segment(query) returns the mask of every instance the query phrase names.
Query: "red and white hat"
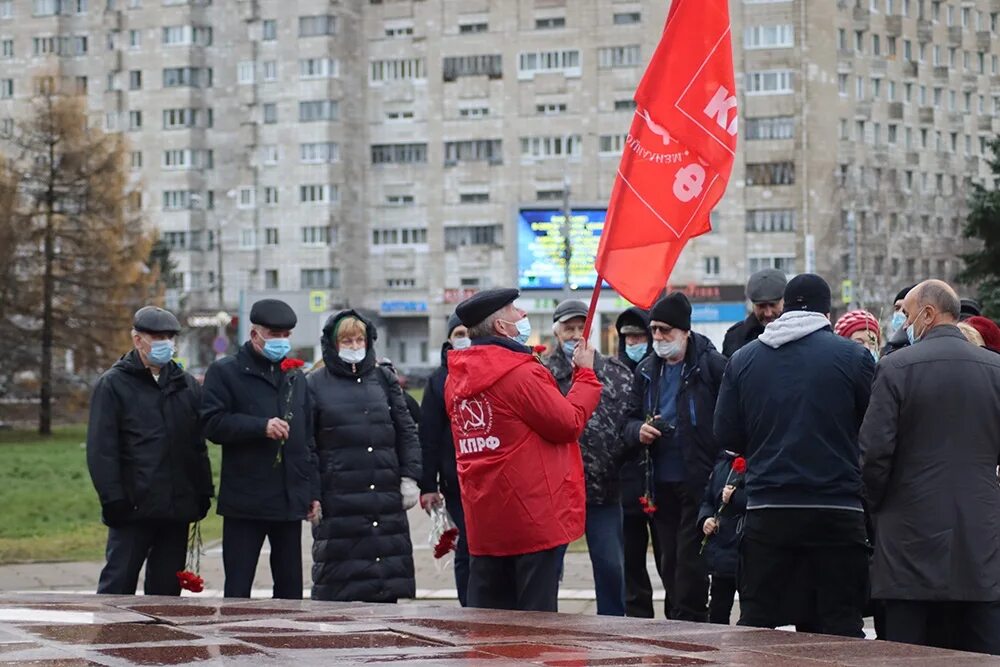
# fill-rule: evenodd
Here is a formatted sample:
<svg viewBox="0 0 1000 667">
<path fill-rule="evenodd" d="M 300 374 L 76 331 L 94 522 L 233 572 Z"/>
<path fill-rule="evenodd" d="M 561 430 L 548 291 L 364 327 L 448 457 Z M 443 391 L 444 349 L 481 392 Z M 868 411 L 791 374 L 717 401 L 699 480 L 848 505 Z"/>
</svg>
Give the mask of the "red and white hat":
<svg viewBox="0 0 1000 667">
<path fill-rule="evenodd" d="M 881 330 L 877 318 L 866 310 L 855 310 L 847 313 L 840 317 L 834 326 L 834 332 L 838 335 L 849 339 L 854 332 L 867 330 L 871 331 L 875 334 L 877 341 L 881 344 Z"/>
</svg>

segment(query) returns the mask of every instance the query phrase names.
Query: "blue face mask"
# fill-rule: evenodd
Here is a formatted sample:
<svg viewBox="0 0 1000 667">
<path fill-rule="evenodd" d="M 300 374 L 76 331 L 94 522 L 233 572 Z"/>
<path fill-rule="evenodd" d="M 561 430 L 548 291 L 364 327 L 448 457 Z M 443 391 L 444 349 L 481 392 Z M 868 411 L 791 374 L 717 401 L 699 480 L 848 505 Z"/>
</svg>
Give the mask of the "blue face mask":
<svg viewBox="0 0 1000 667">
<path fill-rule="evenodd" d="M 646 356 L 648 348 L 648 343 L 638 343 L 640 344 L 626 345 L 625 351 L 628 358 L 634 362 L 639 363 Z"/>
<path fill-rule="evenodd" d="M 152 341 L 148 359 L 151 364 L 161 367 L 165 365 L 172 359 L 174 352 L 174 345 L 172 340 L 162 340 L 160 341 Z"/>
<path fill-rule="evenodd" d="M 917 336 L 915 332 L 915 321 L 906 327 L 906 331 L 907 339 L 910 345 L 913 345 L 921 339 L 923 334 Z"/>
<path fill-rule="evenodd" d="M 869 351 L 873 359 L 876 364 L 878 363 L 880 359 L 880 355 L 878 351 L 869 349 Z"/>
<path fill-rule="evenodd" d="M 263 355 L 272 362 L 278 362 L 287 356 L 291 349 L 289 338 L 273 338 L 265 341 L 263 348 Z"/>
<path fill-rule="evenodd" d="M 577 345 L 577 341 L 573 340 L 563 342 L 562 347 L 564 352 L 566 356 L 572 358 L 574 352 Z"/>
<path fill-rule="evenodd" d="M 511 338 L 522 345 L 526 345 L 530 337 L 532 330 L 530 320 L 526 317 L 525 317 L 512 324 L 516 326 L 518 333 L 516 336 L 512 336 Z"/>
<path fill-rule="evenodd" d="M 905 314 L 901 311 L 894 312 L 890 325 L 893 333 L 898 330 L 905 324 L 906 318 Z"/>
</svg>

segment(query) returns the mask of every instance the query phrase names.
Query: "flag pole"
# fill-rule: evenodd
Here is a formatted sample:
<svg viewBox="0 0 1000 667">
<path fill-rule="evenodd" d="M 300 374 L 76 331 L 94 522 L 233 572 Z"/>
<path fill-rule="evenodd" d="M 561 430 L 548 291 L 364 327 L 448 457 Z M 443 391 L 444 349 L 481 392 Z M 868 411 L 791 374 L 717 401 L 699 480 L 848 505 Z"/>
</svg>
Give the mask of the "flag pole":
<svg viewBox="0 0 1000 667">
<path fill-rule="evenodd" d="M 589 341 L 593 320 L 594 318 L 603 281 L 603 277 L 598 273 L 596 280 L 596 282 L 589 307 L 583 335 L 583 339 Z"/>
</svg>

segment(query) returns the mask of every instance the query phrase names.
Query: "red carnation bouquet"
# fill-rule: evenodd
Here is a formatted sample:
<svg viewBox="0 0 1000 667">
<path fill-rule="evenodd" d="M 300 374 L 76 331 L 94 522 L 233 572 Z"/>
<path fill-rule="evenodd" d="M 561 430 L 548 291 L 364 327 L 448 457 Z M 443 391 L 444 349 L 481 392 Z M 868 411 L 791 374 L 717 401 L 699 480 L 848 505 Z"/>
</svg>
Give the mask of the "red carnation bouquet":
<svg viewBox="0 0 1000 667">
<path fill-rule="evenodd" d="M 298 371 L 306 364 L 303 360 L 295 358 L 286 358 L 281 361 L 280 367 L 281 371 L 287 375 L 288 381 L 288 391 L 285 402 L 285 411 L 282 419 L 290 425 L 293 415 L 291 404 L 294 393 L 294 383 L 297 376 L 302 374 Z M 273 465 L 275 468 L 283 459 L 283 450 L 286 440 L 282 439 L 279 444 L 275 459 Z"/>
<path fill-rule="evenodd" d="M 432 504 L 428 510 L 431 521 L 431 528 L 428 541 L 433 549 L 435 560 L 440 560 L 456 549 L 460 537 L 458 529 L 446 508 L 443 500 Z"/>
<path fill-rule="evenodd" d="M 195 522 L 191 528 L 188 541 L 188 549 L 185 570 L 176 573 L 181 589 L 200 594 L 204 589 L 204 579 L 196 573 L 200 570 L 200 557 L 203 549 L 203 545 L 199 522 Z"/>
<path fill-rule="evenodd" d="M 735 486 L 741 476 L 746 472 L 747 466 L 746 458 L 737 456 L 733 461 L 724 487 L 729 486 Z M 720 519 L 721 514 L 729 502 L 723 499 L 720 505 L 713 517 L 717 524 Z M 699 553 L 703 552 L 710 535 L 705 535 L 701 544 L 701 549 Z M 736 479 L 733 478 L 735 473 Z"/>
</svg>

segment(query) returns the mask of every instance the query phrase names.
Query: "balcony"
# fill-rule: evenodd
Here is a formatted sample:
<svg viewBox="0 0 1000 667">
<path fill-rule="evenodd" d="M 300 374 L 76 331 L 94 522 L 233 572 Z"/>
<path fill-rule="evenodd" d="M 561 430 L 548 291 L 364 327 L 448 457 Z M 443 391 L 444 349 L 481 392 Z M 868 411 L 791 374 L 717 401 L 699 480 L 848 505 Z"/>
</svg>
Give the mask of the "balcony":
<svg viewBox="0 0 1000 667">
<path fill-rule="evenodd" d="M 933 24 L 930 20 L 924 19 L 918 19 L 917 24 L 917 38 L 920 43 L 927 43 L 933 41 Z"/>
<path fill-rule="evenodd" d="M 853 9 L 854 30 L 870 30 L 871 14 L 870 10 L 864 7 L 855 6 Z"/>
<path fill-rule="evenodd" d="M 991 51 L 992 37 L 992 33 L 989 31 L 978 31 L 976 34 L 976 42 L 977 50 L 985 52 Z"/>
<path fill-rule="evenodd" d="M 992 116 L 986 115 L 979 115 L 977 122 L 977 127 L 979 131 L 984 132 L 992 132 L 993 128 L 993 120 Z"/>
<path fill-rule="evenodd" d="M 933 76 L 936 81 L 940 81 L 947 82 L 951 71 L 948 66 L 934 66 L 933 71 Z"/>
<path fill-rule="evenodd" d="M 892 120 L 902 120 L 904 116 L 904 106 L 902 102 L 893 102 L 888 104 L 888 117 Z"/>
<path fill-rule="evenodd" d="M 948 29 L 948 43 L 952 46 L 961 47 L 962 45 L 963 30 L 961 26 L 950 26 Z"/>
<path fill-rule="evenodd" d="M 874 74 L 885 74 L 887 71 L 887 62 L 884 58 L 878 57 L 874 57 L 870 62 L 870 71 Z"/>
<path fill-rule="evenodd" d="M 918 122 L 922 124 L 934 124 L 935 110 L 933 107 L 920 107 L 918 111 Z"/>
<path fill-rule="evenodd" d="M 920 162 L 920 152 L 914 151 L 908 151 L 906 154 L 906 164 L 914 167 L 919 166 Z"/>
<path fill-rule="evenodd" d="M 902 64 L 902 76 L 905 78 L 914 78 L 918 77 L 919 70 L 917 61 L 904 61 Z"/>
<path fill-rule="evenodd" d="M 953 127 L 962 127 L 964 120 L 964 114 L 957 112 L 950 112 L 948 115 L 948 124 Z"/>
<path fill-rule="evenodd" d="M 903 31 L 902 24 L 902 17 L 898 15 L 886 17 L 885 22 L 887 35 L 891 37 L 900 37 Z"/>
</svg>

